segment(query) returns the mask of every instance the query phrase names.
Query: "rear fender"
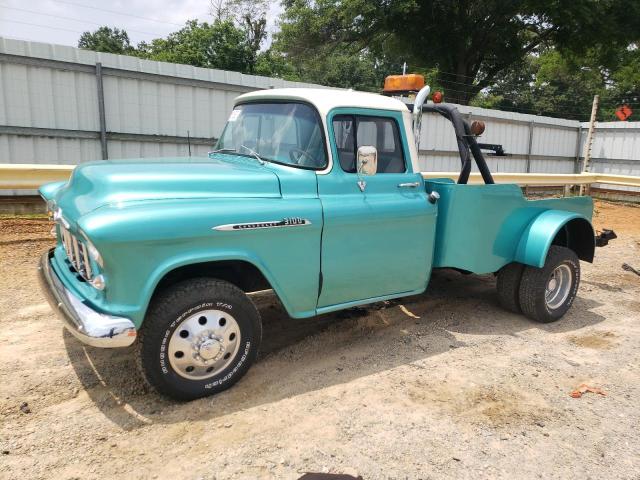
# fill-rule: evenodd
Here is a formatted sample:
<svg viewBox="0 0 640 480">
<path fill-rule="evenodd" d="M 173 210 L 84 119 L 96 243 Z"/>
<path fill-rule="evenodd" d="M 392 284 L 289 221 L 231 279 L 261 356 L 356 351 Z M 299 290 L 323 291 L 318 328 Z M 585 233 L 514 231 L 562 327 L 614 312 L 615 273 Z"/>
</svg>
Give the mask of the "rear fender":
<svg viewBox="0 0 640 480">
<path fill-rule="evenodd" d="M 555 244 L 564 246 L 573 250 L 582 261 L 593 262 L 595 246 L 595 236 L 593 228 L 589 220 L 585 217 L 577 213 L 559 210 L 547 210 L 535 218 L 527 227 L 521 236 L 514 261 L 539 268 L 543 267 L 550 245 Z"/>
</svg>

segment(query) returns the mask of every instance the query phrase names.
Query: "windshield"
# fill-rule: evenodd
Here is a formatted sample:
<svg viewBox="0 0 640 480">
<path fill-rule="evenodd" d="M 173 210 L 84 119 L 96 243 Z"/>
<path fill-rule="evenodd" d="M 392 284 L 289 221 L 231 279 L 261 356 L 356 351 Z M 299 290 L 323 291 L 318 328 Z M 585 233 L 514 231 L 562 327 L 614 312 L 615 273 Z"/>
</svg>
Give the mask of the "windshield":
<svg viewBox="0 0 640 480">
<path fill-rule="evenodd" d="M 235 107 L 217 144 L 215 150 L 221 153 L 231 153 L 257 157 L 261 160 L 311 169 L 322 169 L 326 167 L 327 161 L 323 139 L 323 132 L 318 114 L 312 107 L 301 103 L 247 103 Z"/>
</svg>

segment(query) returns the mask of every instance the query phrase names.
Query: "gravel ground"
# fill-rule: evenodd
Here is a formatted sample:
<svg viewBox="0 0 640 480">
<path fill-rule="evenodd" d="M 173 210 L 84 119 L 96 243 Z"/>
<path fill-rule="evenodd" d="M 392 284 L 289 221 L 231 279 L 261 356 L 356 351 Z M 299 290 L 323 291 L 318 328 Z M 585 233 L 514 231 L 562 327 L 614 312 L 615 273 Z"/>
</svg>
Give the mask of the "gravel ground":
<svg viewBox="0 0 640 480">
<path fill-rule="evenodd" d="M 594 265 L 583 264 L 583 279 L 576 302 L 564 319 L 552 325 L 539 325 L 498 308 L 493 276 L 465 276 L 449 271 L 435 272 L 427 294 L 302 321 L 289 319 L 272 295 L 256 296 L 265 326 L 261 359 L 234 388 L 218 396 L 187 403 L 169 401 L 146 388 L 137 373 L 132 349 L 108 351 L 84 347 L 62 329 L 37 288 L 35 267 L 39 254 L 51 244 L 46 220 L 34 218 L 0 218 L 0 477 L 37 479 L 148 478 L 299 478 L 305 471 L 358 474 L 365 478 L 611 478 L 640 479 L 640 407 L 640 277 L 620 269 L 624 261 L 640 269 L 640 208 L 599 202 L 595 224 L 614 228 L 620 238 L 599 251 Z M 591 393 L 575 399 L 568 394 L 582 383 L 603 389 L 607 396 Z"/>
</svg>

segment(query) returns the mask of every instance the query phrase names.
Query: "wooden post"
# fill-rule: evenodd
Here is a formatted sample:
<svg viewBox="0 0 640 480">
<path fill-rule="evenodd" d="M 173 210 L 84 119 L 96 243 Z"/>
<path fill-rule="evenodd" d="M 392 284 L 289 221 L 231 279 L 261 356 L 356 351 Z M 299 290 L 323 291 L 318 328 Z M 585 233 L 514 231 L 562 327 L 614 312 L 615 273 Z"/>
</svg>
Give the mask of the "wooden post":
<svg viewBox="0 0 640 480">
<path fill-rule="evenodd" d="M 591 153 L 593 140 L 595 129 L 596 119 L 599 101 L 599 95 L 595 95 L 593 101 L 592 109 L 587 137 L 584 148 L 584 159 L 582 173 L 590 172 Z M 580 195 L 584 195 L 589 193 L 589 186 L 585 185 L 580 185 Z"/>
</svg>

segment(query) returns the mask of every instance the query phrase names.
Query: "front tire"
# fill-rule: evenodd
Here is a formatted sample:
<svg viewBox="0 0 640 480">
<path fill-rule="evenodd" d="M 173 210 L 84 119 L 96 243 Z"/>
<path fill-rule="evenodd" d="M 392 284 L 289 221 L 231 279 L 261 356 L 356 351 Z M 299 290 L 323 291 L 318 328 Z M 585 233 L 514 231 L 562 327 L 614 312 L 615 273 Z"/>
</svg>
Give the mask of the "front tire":
<svg viewBox="0 0 640 480">
<path fill-rule="evenodd" d="M 570 308 L 576 296 L 580 280 L 580 269 L 579 260 L 576 254 L 568 248 L 552 245 L 549 249 L 543 268 L 527 266 L 522 273 L 519 292 L 519 302 L 523 313 L 528 317 L 538 322 L 547 323 L 559 320 Z"/>
<path fill-rule="evenodd" d="M 256 357 L 261 340 L 262 331 L 260 315 L 253 303 L 242 291 L 230 283 L 210 278 L 199 278 L 181 282 L 160 293 L 152 303 L 139 334 L 138 357 L 142 372 L 149 384 L 161 393 L 179 400 L 190 400 L 218 393 L 232 386 L 245 374 Z"/>
</svg>

